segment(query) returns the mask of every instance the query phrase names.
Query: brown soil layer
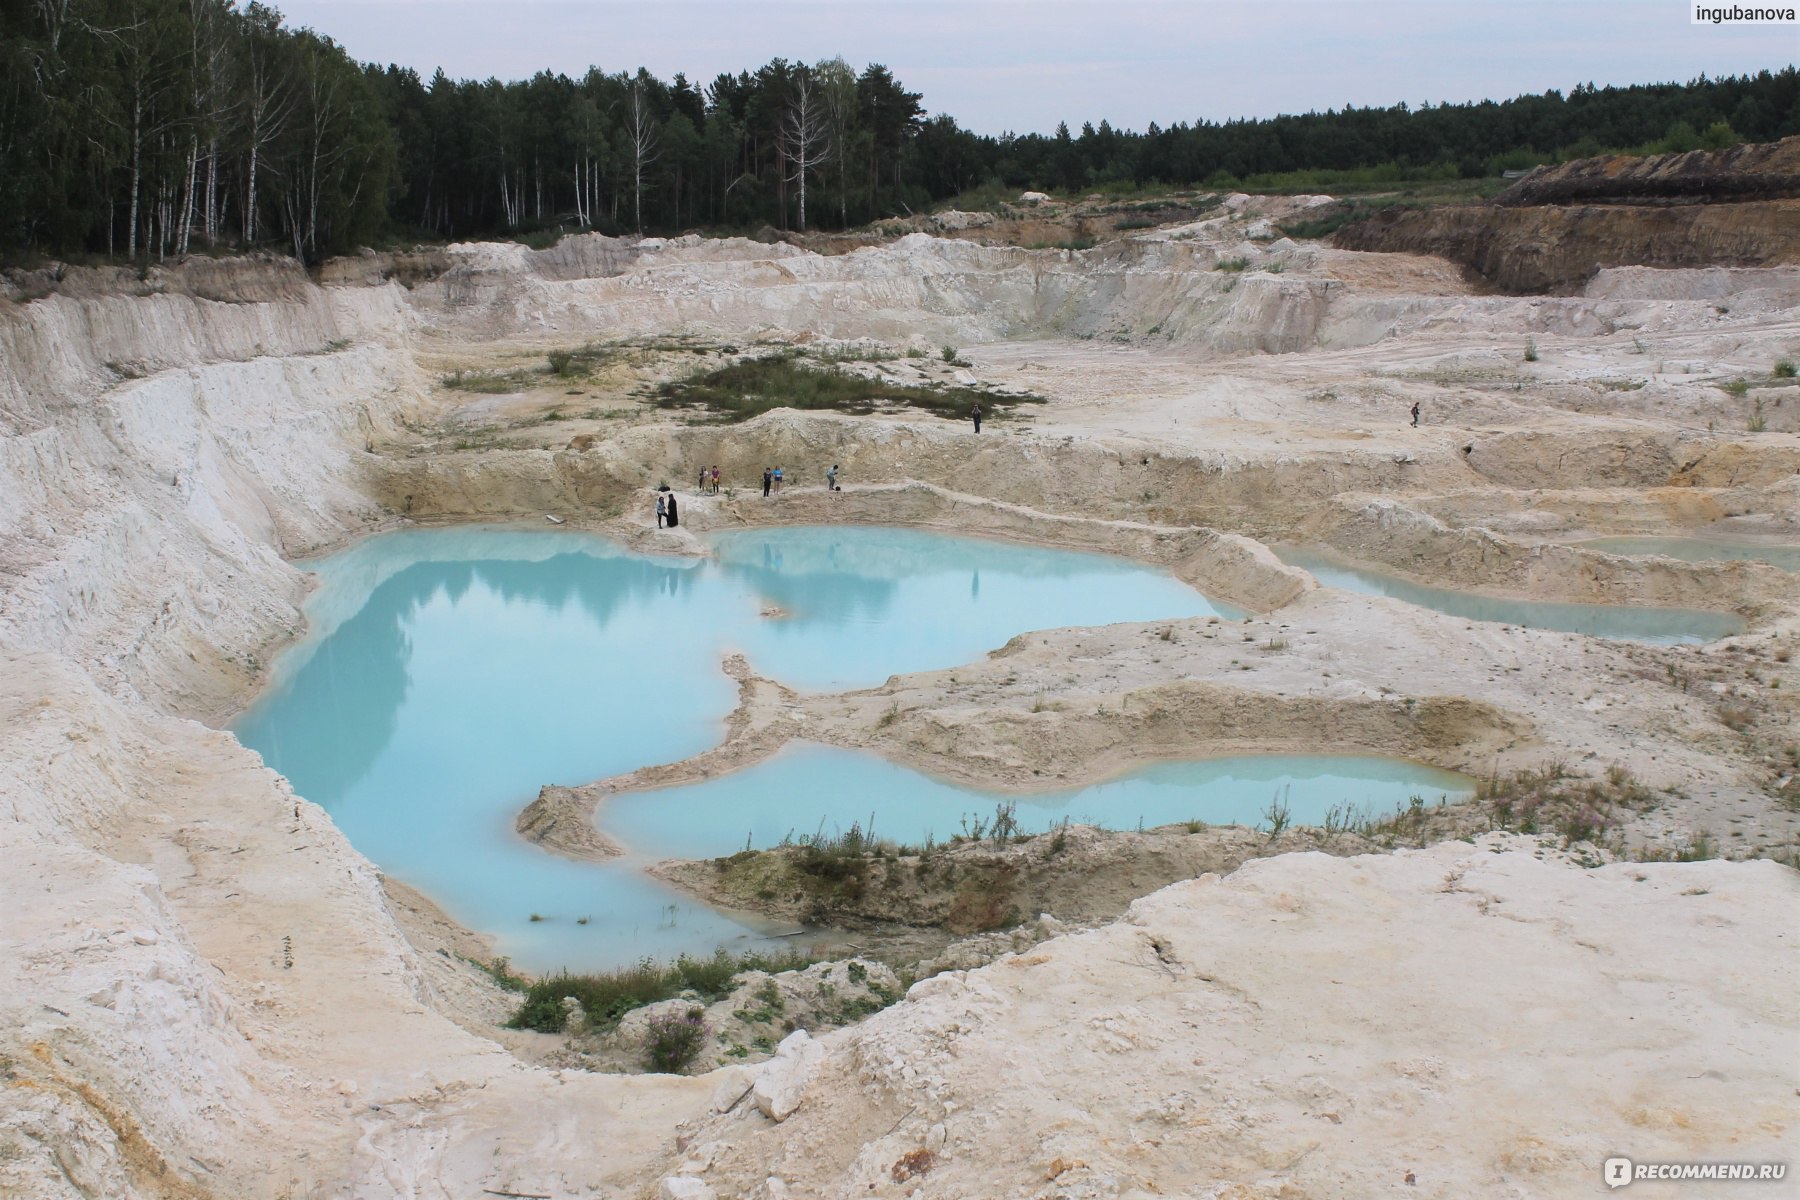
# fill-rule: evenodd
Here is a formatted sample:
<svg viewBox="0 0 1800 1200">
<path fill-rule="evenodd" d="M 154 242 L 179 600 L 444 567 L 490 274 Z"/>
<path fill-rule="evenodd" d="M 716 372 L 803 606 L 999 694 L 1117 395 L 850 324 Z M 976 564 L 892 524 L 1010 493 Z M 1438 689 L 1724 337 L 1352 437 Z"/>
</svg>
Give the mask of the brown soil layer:
<svg viewBox="0 0 1800 1200">
<path fill-rule="evenodd" d="M 1512 294 L 1568 293 L 1578 289 L 1601 268 L 1632 266 L 1687 268 L 1707 266 L 1770 267 L 1800 262 L 1800 200 L 1783 199 L 1726 205 L 1655 207 L 1585 204 L 1578 206 L 1509 208 L 1478 206 L 1425 209 L 1389 209 L 1340 230 L 1332 241 L 1342 249 L 1436 255 L 1464 266 L 1481 284 Z"/>
<path fill-rule="evenodd" d="M 1607 156 L 1536 169 L 1487 205 L 1417 209 L 1393 207 L 1338 230 L 1333 243 L 1343 249 L 1439 255 L 1463 266 L 1475 279 L 1502 292 L 1521 294 L 1570 292 L 1580 287 L 1599 269 L 1611 267 L 1769 267 L 1800 262 L 1800 136 L 1773 143 L 1650 157 Z"/>
</svg>

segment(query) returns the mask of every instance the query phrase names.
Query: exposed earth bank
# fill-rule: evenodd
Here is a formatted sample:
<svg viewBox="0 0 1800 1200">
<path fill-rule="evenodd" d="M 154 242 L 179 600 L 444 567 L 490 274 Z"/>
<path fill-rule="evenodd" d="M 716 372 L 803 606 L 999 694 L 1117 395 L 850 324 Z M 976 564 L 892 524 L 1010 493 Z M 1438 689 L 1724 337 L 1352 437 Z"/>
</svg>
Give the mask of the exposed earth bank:
<svg viewBox="0 0 1800 1200">
<path fill-rule="evenodd" d="M 1635 266 L 1663 268 L 1764 267 L 1800 262 L 1800 136 L 1775 143 L 1656 156 L 1585 159 L 1531 171 L 1488 205 L 1426 209 L 1391 208 L 1338 230 L 1333 243 L 1346 249 L 1439 255 L 1464 266 L 1475 278 L 1505 293 L 1565 292 L 1580 289 L 1600 268 Z"/>
</svg>

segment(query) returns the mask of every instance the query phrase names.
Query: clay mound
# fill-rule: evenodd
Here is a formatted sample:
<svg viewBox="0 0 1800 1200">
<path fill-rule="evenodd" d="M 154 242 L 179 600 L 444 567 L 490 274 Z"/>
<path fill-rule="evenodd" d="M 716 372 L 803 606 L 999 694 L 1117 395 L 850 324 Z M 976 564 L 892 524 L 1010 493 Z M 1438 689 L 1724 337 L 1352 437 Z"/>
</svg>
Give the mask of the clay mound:
<svg viewBox="0 0 1800 1200">
<path fill-rule="evenodd" d="M 1646 156 L 1610 155 L 1537 168 L 1495 198 L 1496 205 L 1511 207 L 1576 203 L 1640 204 L 1703 203 L 1800 198 L 1800 135 L 1771 143 L 1737 145 L 1729 149 Z"/>
</svg>

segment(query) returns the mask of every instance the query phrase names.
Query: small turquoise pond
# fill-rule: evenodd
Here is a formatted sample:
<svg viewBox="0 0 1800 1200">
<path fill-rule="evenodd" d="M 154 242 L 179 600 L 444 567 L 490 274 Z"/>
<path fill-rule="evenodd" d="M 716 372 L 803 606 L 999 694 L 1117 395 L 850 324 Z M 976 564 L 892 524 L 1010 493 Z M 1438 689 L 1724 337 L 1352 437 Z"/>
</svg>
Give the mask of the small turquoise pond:
<svg viewBox="0 0 1800 1200">
<path fill-rule="evenodd" d="M 390 875 L 420 889 L 527 969 L 586 968 L 752 941 L 769 932 L 689 901 L 641 873 L 644 858 L 716 853 L 876 818 L 878 834 L 912 841 L 958 833 L 963 816 L 990 817 L 997 797 L 926 778 L 872 756 L 800 744 L 749 770 L 689 787 L 615 798 L 600 819 L 634 854 L 603 865 L 562 860 L 517 837 L 512 821 L 543 783 L 575 784 L 693 755 L 718 743 L 736 690 L 718 667 L 727 652 L 744 652 L 758 672 L 805 690 L 876 686 L 889 675 L 968 663 L 1029 629 L 1239 613 L 1212 602 L 1166 573 L 1115 558 L 898 529 L 811 527 L 720 534 L 713 560 L 650 557 L 586 533 L 484 527 L 392 532 L 312 564 L 319 585 L 307 603 L 308 635 L 277 658 L 268 690 L 233 725 L 238 738 L 333 816 L 353 844 Z M 1379 809 L 1457 789 L 1458 777 L 1376 758 L 1168 762 L 1095 787 L 1015 799 L 1027 827 L 1042 828 L 1066 816 L 1125 827 L 1179 820 L 1256 821 L 1279 790 L 1300 822 L 1346 800 Z"/>
<path fill-rule="evenodd" d="M 1800 546 L 1738 542 L 1694 537 L 1620 536 L 1593 539 L 1572 543 L 1579 547 L 1622 556 L 1662 556 L 1688 562 L 1755 561 L 1767 563 L 1787 571 L 1800 572 Z"/>
<path fill-rule="evenodd" d="M 1259 824 L 1276 800 L 1286 806 L 1294 823 L 1318 824 L 1335 805 L 1385 815 L 1416 794 L 1431 803 L 1467 795 L 1470 782 L 1463 776 L 1400 760 L 1369 756 L 1239 756 L 1155 763 L 1108 782 L 1038 793 L 1006 794 L 963 787 L 914 772 L 874 755 L 797 742 L 766 761 L 720 780 L 620 796 L 607 801 L 598 825 L 636 852 L 655 858 L 713 857 L 776 844 L 785 838 L 840 833 L 854 823 L 878 837 L 911 844 L 973 831 L 976 820 L 991 824 L 997 804 L 1010 803 L 1023 832 L 1040 833 L 1065 820 L 1119 829 L 1156 826 L 1197 819 L 1210 824 Z"/>
<path fill-rule="evenodd" d="M 1673 608 L 1599 605 L 1500 598 L 1422 585 L 1366 568 L 1350 566 L 1313 551 L 1284 547 L 1276 549 L 1281 561 L 1309 572 L 1323 585 L 1359 593 L 1387 596 L 1464 619 L 1656 644 L 1689 644 L 1714 640 L 1741 632 L 1745 623 L 1733 614 Z"/>
</svg>

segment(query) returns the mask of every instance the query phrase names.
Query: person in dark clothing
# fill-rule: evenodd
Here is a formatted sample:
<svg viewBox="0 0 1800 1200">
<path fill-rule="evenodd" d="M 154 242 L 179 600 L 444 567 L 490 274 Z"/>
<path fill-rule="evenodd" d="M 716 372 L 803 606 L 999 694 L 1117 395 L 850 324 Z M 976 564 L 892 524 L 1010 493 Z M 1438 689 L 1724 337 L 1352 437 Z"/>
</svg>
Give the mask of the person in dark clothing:
<svg viewBox="0 0 1800 1200">
<path fill-rule="evenodd" d="M 673 528 L 679 526 L 678 506 L 676 496 L 672 493 L 668 496 L 667 505 L 667 527 Z"/>
<path fill-rule="evenodd" d="M 697 482 L 697 494 L 705 494 L 708 477 L 708 472 L 707 468 L 703 466 L 699 470 Z"/>
<path fill-rule="evenodd" d="M 662 494 L 658 494 L 656 504 L 656 508 L 657 528 L 664 528 L 666 514 L 666 502 L 665 498 Z"/>
<path fill-rule="evenodd" d="M 1415 402 L 1411 408 L 1411 423 L 1412 427 L 1418 427 L 1420 422 L 1421 406 L 1419 402 Z"/>
<path fill-rule="evenodd" d="M 982 413 L 980 405 L 977 403 L 972 407 L 971 417 L 973 422 L 974 432 L 978 433 L 981 431 L 982 419 Z"/>
<path fill-rule="evenodd" d="M 762 494 L 766 498 L 770 495 L 773 478 L 772 472 L 769 468 L 765 467 L 762 478 Z"/>
</svg>

